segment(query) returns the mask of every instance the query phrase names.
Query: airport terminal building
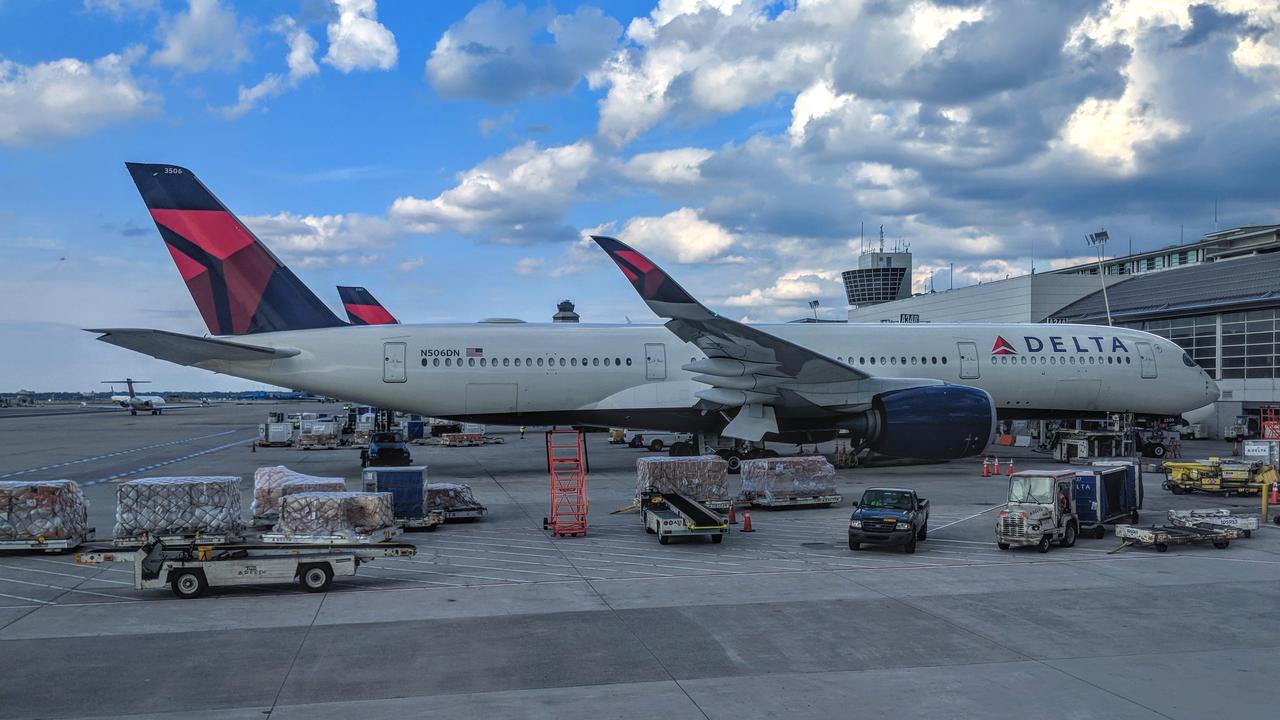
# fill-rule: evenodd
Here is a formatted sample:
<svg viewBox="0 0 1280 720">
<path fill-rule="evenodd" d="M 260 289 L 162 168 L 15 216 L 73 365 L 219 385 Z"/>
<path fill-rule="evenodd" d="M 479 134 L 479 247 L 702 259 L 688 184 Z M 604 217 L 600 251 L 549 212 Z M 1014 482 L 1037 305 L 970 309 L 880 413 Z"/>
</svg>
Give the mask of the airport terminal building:
<svg viewBox="0 0 1280 720">
<path fill-rule="evenodd" d="M 1108 303 L 1113 324 L 1147 331 L 1168 338 L 1184 348 L 1220 385 L 1223 397 L 1214 405 L 1188 416 L 1216 437 L 1241 414 L 1257 415 L 1260 406 L 1280 403 L 1280 251 L 1280 225 L 1240 227 L 1211 234 L 1196 242 L 1103 261 L 1101 277 L 1096 263 L 880 303 L 851 306 L 848 313 L 849 322 L 1030 322 L 1108 324 Z"/>
</svg>

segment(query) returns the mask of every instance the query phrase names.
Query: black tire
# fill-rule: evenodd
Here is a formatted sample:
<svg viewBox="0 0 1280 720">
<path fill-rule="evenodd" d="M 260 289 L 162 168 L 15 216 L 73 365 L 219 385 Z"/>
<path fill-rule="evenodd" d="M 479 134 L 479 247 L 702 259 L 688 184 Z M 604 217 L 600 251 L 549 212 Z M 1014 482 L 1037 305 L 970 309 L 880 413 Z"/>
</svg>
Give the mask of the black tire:
<svg viewBox="0 0 1280 720">
<path fill-rule="evenodd" d="M 728 474 L 740 474 L 742 458 L 737 452 L 730 451 L 723 456 L 728 465 Z"/>
<path fill-rule="evenodd" d="M 1052 541 L 1048 534 L 1044 534 L 1036 547 L 1039 553 L 1046 553 L 1050 550 Z"/>
<path fill-rule="evenodd" d="M 663 449 L 664 445 L 663 441 L 660 439 L 653 439 L 648 445 L 649 450 L 653 452 L 659 452 Z"/>
<path fill-rule="evenodd" d="M 131 410 L 130 413 L 132 416 L 136 416 L 137 415 L 137 411 L 135 410 Z"/>
<path fill-rule="evenodd" d="M 647 534 L 656 534 L 656 531 L 646 525 L 646 526 L 645 530 Z"/>
<path fill-rule="evenodd" d="M 1247 529 L 1243 531 L 1243 534 L 1245 538 L 1250 538 L 1253 536 L 1251 535 L 1252 531 Z"/>
<path fill-rule="evenodd" d="M 1008 543 L 998 542 L 997 547 L 1001 550 L 1006 551 L 1010 549 L 1010 545 Z"/>
<path fill-rule="evenodd" d="M 1153 457 L 1152 452 L 1152 443 L 1148 442 L 1144 443 L 1141 449 L 1141 454 L 1146 457 Z"/>
<path fill-rule="evenodd" d="M 306 591 L 315 593 L 328 591 L 333 579 L 333 571 L 327 563 L 315 563 L 301 566 L 299 570 L 298 579 Z"/>
<path fill-rule="evenodd" d="M 1168 488 L 1172 494 L 1177 495 L 1184 494 L 1185 490 L 1183 490 L 1179 485 L 1169 484 Z"/>
<path fill-rule="evenodd" d="M 1093 538 L 1100 540 L 1104 538 L 1106 534 L 1106 527 L 1100 524 L 1094 528 L 1093 533 Z"/>
<path fill-rule="evenodd" d="M 1069 548 L 1075 545 L 1077 537 L 1077 529 L 1075 523 L 1069 523 L 1065 529 L 1063 537 L 1060 542 L 1060 547 Z"/>
<path fill-rule="evenodd" d="M 1156 543 L 1154 546 L 1157 551 L 1163 553 L 1168 551 L 1168 545 L 1164 543 Z"/>
<path fill-rule="evenodd" d="M 917 542 L 914 536 L 907 542 L 903 546 L 904 552 L 907 554 L 914 554 L 916 551 L 916 546 Z"/>
<path fill-rule="evenodd" d="M 928 526 L 926 521 L 916 535 L 916 539 L 919 541 L 926 541 L 927 539 Z"/>
<path fill-rule="evenodd" d="M 433 524 L 426 526 L 425 531 L 428 532 L 434 532 L 439 526 L 438 522 L 437 524 Z"/>
<path fill-rule="evenodd" d="M 209 586 L 204 574 L 200 569 L 180 569 L 171 575 L 170 581 L 172 591 L 179 599 L 192 599 L 200 597 L 206 593 Z"/>
<path fill-rule="evenodd" d="M 852 551 L 859 551 L 861 548 L 861 543 L 850 539 L 848 543 L 849 549 Z"/>
<path fill-rule="evenodd" d="M 715 534 L 711 536 L 712 543 L 717 544 L 722 542 L 724 536 L 721 534 Z"/>
<path fill-rule="evenodd" d="M 1230 540 L 1223 540 L 1219 541 L 1215 541 L 1212 543 L 1214 548 L 1221 549 L 1226 549 L 1230 544 Z"/>
<path fill-rule="evenodd" d="M 629 448 L 638 449 L 643 447 L 643 436 L 638 435 L 634 437 L 628 444 Z"/>
<path fill-rule="evenodd" d="M 1152 457 L 1159 459 L 1163 459 L 1167 453 L 1167 449 L 1162 443 L 1153 443 L 1151 446 Z"/>
<path fill-rule="evenodd" d="M 670 541 L 670 536 L 666 535 L 659 536 L 659 541 L 661 545 L 668 545 Z"/>
<path fill-rule="evenodd" d="M 1140 520 L 1139 512 L 1136 509 L 1131 512 L 1130 517 L 1130 524 L 1135 525 L 1139 524 Z"/>
</svg>

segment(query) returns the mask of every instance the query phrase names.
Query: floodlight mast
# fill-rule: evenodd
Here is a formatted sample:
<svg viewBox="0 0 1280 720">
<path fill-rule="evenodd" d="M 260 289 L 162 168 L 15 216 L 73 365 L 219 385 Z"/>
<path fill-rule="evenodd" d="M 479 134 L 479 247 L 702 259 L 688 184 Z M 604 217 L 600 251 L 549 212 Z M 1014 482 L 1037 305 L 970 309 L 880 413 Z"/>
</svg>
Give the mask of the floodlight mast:
<svg viewBox="0 0 1280 720">
<path fill-rule="evenodd" d="M 1089 245 L 1096 246 L 1098 250 L 1098 265 L 1099 275 L 1102 285 L 1102 290 L 1108 326 L 1113 325 L 1107 290 L 1107 285 L 1103 265 L 1103 251 L 1106 243 L 1109 238 L 1108 232 L 1103 228 L 1098 231 L 1087 235 L 1086 240 Z"/>
</svg>

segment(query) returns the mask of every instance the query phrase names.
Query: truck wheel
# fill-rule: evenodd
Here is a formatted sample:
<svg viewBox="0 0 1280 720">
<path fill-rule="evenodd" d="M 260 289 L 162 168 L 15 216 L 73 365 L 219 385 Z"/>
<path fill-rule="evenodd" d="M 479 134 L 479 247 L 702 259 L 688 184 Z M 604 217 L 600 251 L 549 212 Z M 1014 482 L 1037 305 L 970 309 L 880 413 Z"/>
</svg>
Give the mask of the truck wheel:
<svg viewBox="0 0 1280 720">
<path fill-rule="evenodd" d="M 1154 546 L 1157 551 L 1162 553 L 1168 551 L 1168 545 L 1164 543 L 1156 543 Z"/>
<path fill-rule="evenodd" d="M 662 535 L 658 538 L 661 545 L 668 545 L 670 541 L 670 536 L 666 535 Z"/>
<path fill-rule="evenodd" d="M 326 564 L 310 564 L 299 568 L 299 581 L 307 591 L 313 593 L 326 591 L 331 585 L 333 578 L 332 569 Z"/>
<path fill-rule="evenodd" d="M 1106 527 L 1100 524 L 1094 528 L 1093 533 L 1094 538 L 1100 540 L 1104 538 L 1106 533 Z"/>
<path fill-rule="evenodd" d="M 1010 549 L 1010 545 L 1008 543 L 998 542 L 997 547 L 1001 550 L 1006 550 L 1006 551 Z"/>
<path fill-rule="evenodd" d="M 905 553 L 910 554 L 915 553 L 916 549 L 916 540 L 914 535 L 908 542 L 904 544 L 903 548 Z"/>
<path fill-rule="evenodd" d="M 1166 447 L 1160 443 L 1153 443 L 1151 447 L 1151 455 L 1157 459 L 1161 459 L 1165 457 L 1167 453 Z"/>
<path fill-rule="evenodd" d="M 850 539 L 848 543 L 849 549 L 852 551 L 859 551 L 862 543 Z"/>
<path fill-rule="evenodd" d="M 711 540 L 714 544 L 718 544 L 722 542 L 724 536 L 721 534 L 716 534 L 711 536 Z"/>
<path fill-rule="evenodd" d="M 659 452 L 663 449 L 664 445 L 663 441 L 660 439 L 655 439 L 649 443 L 648 447 L 650 451 L 655 452 Z"/>
<path fill-rule="evenodd" d="M 926 541 L 927 537 L 928 527 L 926 522 L 921 528 L 917 534 L 916 539 L 920 541 Z"/>
<path fill-rule="evenodd" d="M 1133 510 L 1130 515 L 1130 522 L 1133 526 L 1139 524 L 1140 520 L 1140 516 L 1138 510 Z"/>
<path fill-rule="evenodd" d="M 208 584 L 203 572 L 197 569 L 181 569 L 171 576 L 171 585 L 172 591 L 178 598 L 185 599 L 197 598 L 205 594 L 208 589 Z"/>
<path fill-rule="evenodd" d="M 1062 540 L 1060 541 L 1060 545 L 1065 548 L 1073 547 L 1077 538 L 1077 529 L 1074 523 L 1069 523 L 1066 528 Z"/>
<path fill-rule="evenodd" d="M 1214 541 L 1212 546 L 1218 549 L 1225 549 L 1229 546 L 1230 542 L 1227 540 L 1223 540 L 1219 541 Z"/>
<path fill-rule="evenodd" d="M 1045 553 L 1049 552 L 1051 545 L 1051 539 L 1049 535 L 1045 533 L 1041 538 L 1037 546 L 1038 552 Z"/>
<path fill-rule="evenodd" d="M 723 456 L 728 465 L 727 472 L 730 474 L 736 474 L 740 473 L 742 460 L 741 456 L 737 452 L 729 451 Z"/>
<path fill-rule="evenodd" d="M 630 448 L 636 449 L 640 449 L 643 445 L 643 436 L 639 436 L 632 437 L 632 439 L 628 444 Z"/>
<path fill-rule="evenodd" d="M 1172 484 L 1168 486 L 1172 494 L 1176 495 L 1180 495 L 1186 492 L 1183 488 L 1176 484 Z"/>
</svg>

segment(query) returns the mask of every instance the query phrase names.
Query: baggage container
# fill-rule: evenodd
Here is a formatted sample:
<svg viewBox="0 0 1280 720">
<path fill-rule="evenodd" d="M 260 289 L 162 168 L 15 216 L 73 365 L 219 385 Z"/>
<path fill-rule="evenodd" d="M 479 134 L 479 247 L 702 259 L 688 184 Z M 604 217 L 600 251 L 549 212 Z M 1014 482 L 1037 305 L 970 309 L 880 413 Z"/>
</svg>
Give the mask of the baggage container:
<svg viewBox="0 0 1280 720">
<path fill-rule="evenodd" d="M 1105 536 L 1105 524 L 1112 524 L 1121 521 L 1136 525 L 1139 521 L 1140 497 L 1140 484 L 1134 480 L 1132 468 L 1121 465 L 1095 466 L 1075 470 L 1075 508 L 1082 534 L 1091 531 L 1096 538 L 1100 539 Z"/>
<path fill-rule="evenodd" d="M 406 467 L 367 467 L 362 474 L 364 492 L 390 493 L 392 505 L 392 514 L 396 523 L 408 529 L 424 529 L 432 532 L 444 519 L 442 514 L 432 511 L 427 500 L 427 466 L 410 466 Z"/>
</svg>

